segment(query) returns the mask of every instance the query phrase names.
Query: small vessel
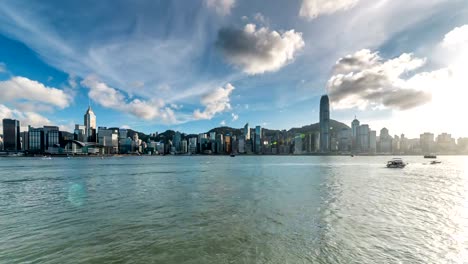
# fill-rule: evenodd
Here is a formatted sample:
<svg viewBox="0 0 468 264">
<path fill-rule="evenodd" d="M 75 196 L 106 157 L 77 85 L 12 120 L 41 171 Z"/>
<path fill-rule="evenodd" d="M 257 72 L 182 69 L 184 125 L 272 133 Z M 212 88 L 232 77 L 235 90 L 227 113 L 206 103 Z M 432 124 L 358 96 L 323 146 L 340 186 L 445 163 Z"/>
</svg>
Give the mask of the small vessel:
<svg viewBox="0 0 468 264">
<path fill-rule="evenodd" d="M 403 162 L 404 161 L 400 158 L 396 158 L 392 159 L 393 160 L 387 162 L 387 168 L 404 168 L 407 164 Z"/>
<path fill-rule="evenodd" d="M 436 161 L 431 161 L 431 163 L 429 164 L 433 165 L 443 163 L 440 161 L 438 161 L 434 160 Z"/>
<path fill-rule="evenodd" d="M 231 157 L 235 157 L 235 154 L 231 153 L 230 156 Z"/>
<path fill-rule="evenodd" d="M 427 154 L 429 155 L 424 155 L 424 158 L 429 159 L 435 159 L 438 157 L 436 155 L 432 154 Z"/>
<path fill-rule="evenodd" d="M 43 155 L 42 160 L 50 160 L 53 159 L 49 156 L 44 156 Z"/>
</svg>

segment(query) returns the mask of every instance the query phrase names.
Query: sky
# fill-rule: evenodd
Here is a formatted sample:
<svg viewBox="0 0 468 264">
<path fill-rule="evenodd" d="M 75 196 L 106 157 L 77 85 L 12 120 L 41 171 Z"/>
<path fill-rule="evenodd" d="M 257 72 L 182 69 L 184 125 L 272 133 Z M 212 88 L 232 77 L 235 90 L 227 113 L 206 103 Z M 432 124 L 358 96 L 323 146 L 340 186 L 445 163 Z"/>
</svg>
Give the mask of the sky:
<svg viewBox="0 0 468 264">
<path fill-rule="evenodd" d="M 90 104 L 97 116 L 97 126 L 130 128 L 147 133 L 172 129 L 190 133 L 200 133 L 221 125 L 240 128 L 246 123 L 273 129 L 288 129 L 318 122 L 320 95 L 328 94 L 331 101 L 331 118 L 350 125 L 355 116 L 376 131 L 386 126 L 392 134 L 405 134 L 410 137 L 418 137 L 422 132 L 449 133 L 456 137 L 468 136 L 468 73 L 468 2 L 463 0 L 192 0 L 157 1 L 153 0 L 48 1 L 4 0 L 0 5 L 0 118 L 19 118 L 23 131 L 29 126 L 58 125 L 62 130 L 73 131 L 74 124 L 82 124 L 85 111 Z"/>
</svg>

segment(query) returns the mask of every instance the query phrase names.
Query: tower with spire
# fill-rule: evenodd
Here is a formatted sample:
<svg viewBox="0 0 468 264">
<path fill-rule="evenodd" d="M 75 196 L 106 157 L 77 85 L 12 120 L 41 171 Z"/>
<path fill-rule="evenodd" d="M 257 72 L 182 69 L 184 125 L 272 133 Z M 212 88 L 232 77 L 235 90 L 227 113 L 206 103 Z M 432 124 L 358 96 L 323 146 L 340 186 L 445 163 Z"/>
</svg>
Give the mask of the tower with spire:
<svg viewBox="0 0 468 264">
<path fill-rule="evenodd" d="M 320 127 L 320 151 L 323 153 L 328 153 L 330 150 L 330 113 L 329 98 L 326 94 L 321 97 L 320 104 L 320 113 L 319 117 Z"/>
<path fill-rule="evenodd" d="M 89 105 L 87 110 L 84 116 L 84 125 L 86 130 L 85 131 L 85 140 L 86 138 L 88 142 L 95 142 L 96 140 L 96 116 L 93 111 L 90 105 Z"/>
</svg>

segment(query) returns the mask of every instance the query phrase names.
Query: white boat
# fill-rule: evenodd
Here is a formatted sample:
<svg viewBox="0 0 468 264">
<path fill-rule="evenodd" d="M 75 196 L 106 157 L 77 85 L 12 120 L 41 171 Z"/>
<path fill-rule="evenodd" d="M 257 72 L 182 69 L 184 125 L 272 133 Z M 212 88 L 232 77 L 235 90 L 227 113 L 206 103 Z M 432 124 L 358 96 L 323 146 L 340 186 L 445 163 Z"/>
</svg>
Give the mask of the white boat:
<svg viewBox="0 0 468 264">
<path fill-rule="evenodd" d="M 387 162 L 387 168 L 403 168 L 407 165 L 403 160 L 399 158 L 396 158 L 392 160 Z"/>
</svg>

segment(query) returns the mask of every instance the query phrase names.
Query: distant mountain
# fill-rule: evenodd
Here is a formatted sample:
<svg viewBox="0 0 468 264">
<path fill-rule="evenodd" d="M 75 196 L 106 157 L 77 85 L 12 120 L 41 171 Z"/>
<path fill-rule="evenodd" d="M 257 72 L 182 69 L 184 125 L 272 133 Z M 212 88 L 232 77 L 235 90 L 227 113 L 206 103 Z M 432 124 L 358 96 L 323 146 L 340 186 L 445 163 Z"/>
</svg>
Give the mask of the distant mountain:
<svg viewBox="0 0 468 264">
<path fill-rule="evenodd" d="M 306 134 L 320 131 L 320 126 L 319 122 L 314 124 L 308 125 L 298 128 L 292 128 L 286 131 L 284 130 L 275 130 L 263 128 L 263 134 L 266 136 L 274 136 L 278 133 L 285 132 L 287 137 L 294 137 L 297 133 Z M 162 141 L 167 142 L 167 140 L 172 140 L 176 132 L 173 130 L 168 130 L 164 132 L 160 133 L 154 138 L 141 132 L 135 131 L 131 129 L 127 129 L 128 133 L 128 137 L 133 138 L 134 134 L 138 132 L 139 139 L 146 142 L 149 139 L 157 141 Z M 234 128 L 226 126 L 217 127 L 210 130 L 206 133 L 214 132 L 218 134 L 228 135 L 226 134 L 234 135 L 238 137 L 243 134 L 243 128 Z M 332 131 L 339 131 L 343 129 L 350 129 L 350 127 L 343 123 L 339 122 L 335 120 L 330 120 L 330 126 Z M 182 138 L 196 137 L 197 135 L 193 134 L 187 135 L 183 133 Z M 251 133 L 255 133 L 255 128 L 251 128 Z M 113 129 L 119 129 L 117 128 L 110 128 Z"/>
</svg>

